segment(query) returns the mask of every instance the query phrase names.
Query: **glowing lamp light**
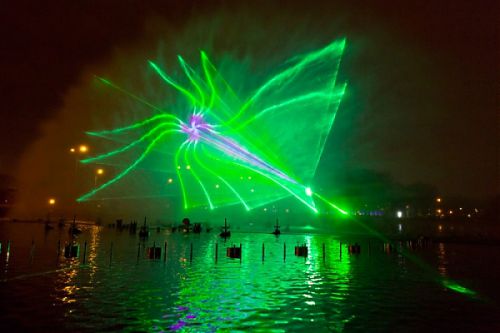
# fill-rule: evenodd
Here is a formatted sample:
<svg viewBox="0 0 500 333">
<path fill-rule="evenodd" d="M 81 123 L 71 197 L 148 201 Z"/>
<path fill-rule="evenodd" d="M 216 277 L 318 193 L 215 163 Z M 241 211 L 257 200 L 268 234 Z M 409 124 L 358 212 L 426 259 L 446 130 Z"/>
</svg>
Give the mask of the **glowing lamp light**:
<svg viewBox="0 0 500 333">
<path fill-rule="evenodd" d="M 85 145 L 80 145 L 79 147 L 79 151 L 80 153 L 84 153 L 88 152 L 88 147 Z"/>
<path fill-rule="evenodd" d="M 54 198 L 50 198 L 48 201 L 49 205 L 55 205 L 56 201 Z"/>
<path fill-rule="evenodd" d="M 170 184 L 174 181 L 172 180 L 174 179 L 170 178 L 166 181 Z"/>
<path fill-rule="evenodd" d="M 189 166 L 188 164 L 186 167 L 187 170 L 190 170 L 191 168 L 190 164 Z"/>
<path fill-rule="evenodd" d="M 75 152 L 75 148 L 70 148 L 70 152 L 73 153 Z"/>
<path fill-rule="evenodd" d="M 311 197 L 313 193 L 310 187 L 307 187 L 305 190 L 306 195 L 310 197 Z"/>
<path fill-rule="evenodd" d="M 442 200 L 439 196 L 437 199 L 436 197 L 436 202 L 441 203 Z"/>
<path fill-rule="evenodd" d="M 397 211 L 397 215 L 396 213 L 397 217 L 398 218 L 402 218 L 403 216 L 403 212 L 401 211 Z"/>
<path fill-rule="evenodd" d="M 100 168 L 96 170 L 96 174 L 99 175 L 105 174 L 104 173 L 104 169 Z"/>
</svg>

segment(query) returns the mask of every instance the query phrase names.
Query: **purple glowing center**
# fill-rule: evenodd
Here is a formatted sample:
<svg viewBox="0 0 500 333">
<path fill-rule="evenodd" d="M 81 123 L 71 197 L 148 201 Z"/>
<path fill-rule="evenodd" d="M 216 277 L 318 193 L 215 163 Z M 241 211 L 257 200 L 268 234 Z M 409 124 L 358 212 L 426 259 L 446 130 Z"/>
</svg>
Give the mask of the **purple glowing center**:
<svg viewBox="0 0 500 333">
<path fill-rule="evenodd" d="M 188 136 L 187 142 L 192 142 L 197 143 L 201 141 L 235 159 L 249 164 L 261 170 L 274 175 L 290 182 L 295 183 L 297 182 L 285 174 L 249 151 L 237 142 L 221 134 L 214 130 L 214 126 L 207 123 L 204 119 L 202 114 L 193 113 L 190 117 L 188 123 L 182 123 L 181 128 L 182 132 L 187 134 Z"/>
<path fill-rule="evenodd" d="M 188 142 L 195 142 L 199 140 L 201 135 L 200 131 L 206 130 L 204 131 L 212 131 L 212 126 L 210 124 L 206 123 L 201 114 L 192 114 L 189 119 L 188 124 L 184 123 L 181 125 L 181 129 L 184 133 L 188 134 Z"/>
</svg>

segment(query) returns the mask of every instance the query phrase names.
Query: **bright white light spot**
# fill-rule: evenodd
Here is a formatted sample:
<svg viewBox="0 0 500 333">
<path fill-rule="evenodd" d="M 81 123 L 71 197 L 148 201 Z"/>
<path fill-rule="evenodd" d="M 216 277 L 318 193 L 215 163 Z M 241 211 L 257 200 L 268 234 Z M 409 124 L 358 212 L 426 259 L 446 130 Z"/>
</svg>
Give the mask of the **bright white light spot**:
<svg viewBox="0 0 500 333">
<path fill-rule="evenodd" d="M 398 224 L 398 229 L 401 233 L 402 229 L 402 224 Z"/>
<path fill-rule="evenodd" d="M 402 218 L 403 216 L 403 212 L 401 211 L 397 211 L 397 215 L 396 213 L 397 217 L 398 218 Z"/>
<path fill-rule="evenodd" d="M 307 187 L 305 190 L 306 195 L 308 196 L 312 196 L 313 193 L 310 187 Z"/>
<path fill-rule="evenodd" d="M 218 184 L 216 184 L 215 187 L 217 189 L 221 186 Z"/>
</svg>

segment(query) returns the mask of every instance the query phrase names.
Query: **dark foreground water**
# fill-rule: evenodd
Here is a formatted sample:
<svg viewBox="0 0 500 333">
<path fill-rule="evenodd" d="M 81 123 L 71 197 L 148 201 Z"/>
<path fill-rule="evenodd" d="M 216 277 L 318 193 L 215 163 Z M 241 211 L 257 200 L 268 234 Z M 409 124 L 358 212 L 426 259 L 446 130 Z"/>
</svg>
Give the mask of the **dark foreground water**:
<svg viewBox="0 0 500 333">
<path fill-rule="evenodd" d="M 215 331 L 268 332 L 392 332 L 450 331 L 485 332 L 500 331 L 500 247 L 492 245 L 435 244 L 412 250 L 403 245 L 390 253 L 384 252 L 382 242 L 373 238 L 348 239 L 332 235 L 280 235 L 236 233 L 225 243 L 214 233 L 186 234 L 153 231 L 146 242 L 140 244 L 138 236 L 105 227 L 86 227 L 77 240 L 82 246 L 79 259 L 66 259 L 57 249 L 58 240 L 63 245 L 69 238 L 67 227 L 46 232 L 43 225 L 31 223 L 0 223 L 0 332 L 19 331 L 54 332 L 153 331 L 211 332 Z M 162 247 L 162 256 L 159 260 L 145 259 L 145 248 L 154 242 Z M 233 244 L 242 244 L 242 261 L 225 257 L 226 247 Z M 293 255 L 296 244 L 306 244 L 310 250 L 306 259 Z M 361 245 L 361 255 L 349 255 L 345 244 L 356 241 Z M 86 264 L 83 264 L 83 244 L 87 240 Z M 262 262 L 262 243 L 265 243 L 265 256 Z M 219 250 L 217 263 L 215 257 L 216 242 Z M 167 257 L 163 252 L 165 240 L 167 244 Z"/>
</svg>

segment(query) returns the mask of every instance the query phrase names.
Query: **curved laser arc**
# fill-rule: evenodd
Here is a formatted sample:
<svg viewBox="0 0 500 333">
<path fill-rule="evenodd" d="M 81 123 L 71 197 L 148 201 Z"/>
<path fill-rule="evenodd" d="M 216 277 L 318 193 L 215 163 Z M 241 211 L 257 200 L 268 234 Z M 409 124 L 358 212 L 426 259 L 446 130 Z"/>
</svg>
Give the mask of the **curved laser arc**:
<svg viewBox="0 0 500 333">
<path fill-rule="evenodd" d="M 176 89 L 192 102 L 191 103 L 191 104 L 196 106 L 196 105 L 200 106 L 202 105 L 198 99 L 188 90 L 186 89 L 176 82 L 160 69 L 160 67 L 153 62 L 152 61 L 148 61 L 150 65 L 161 78 L 168 84 Z"/>
<path fill-rule="evenodd" d="M 293 76 L 309 64 L 324 57 L 330 53 L 335 54 L 335 49 L 337 49 L 338 56 L 341 56 L 345 47 L 345 38 L 339 41 L 335 41 L 323 48 L 317 51 L 309 53 L 304 56 L 294 65 L 278 73 L 261 86 L 257 90 L 242 106 L 238 113 L 227 123 L 231 123 L 233 122 L 243 115 L 243 114 L 254 101 L 273 85 L 284 81 Z"/>
<path fill-rule="evenodd" d="M 302 103 L 311 100 L 315 101 L 319 99 L 326 99 L 324 100 L 330 99 L 337 94 L 331 93 L 319 92 L 317 91 L 286 100 L 280 103 L 269 106 L 258 113 L 251 118 L 238 125 L 237 130 L 241 130 L 242 129 L 254 121 L 270 112 L 277 111 L 284 108 L 288 107 L 293 104 L 298 103 Z"/>
<path fill-rule="evenodd" d="M 201 51 L 202 66 L 205 76 L 207 82 L 209 86 L 211 91 L 210 98 L 209 108 L 213 108 L 214 104 L 217 94 L 213 80 L 213 79 L 209 71 L 209 66 L 211 66 L 215 68 L 210 62 L 207 55 L 206 55 L 204 51 Z"/>
<path fill-rule="evenodd" d="M 119 154 L 128 150 L 141 143 L 145 141 L 150 137 L 156 134 L 158 130 L 168 125 L 177 125 L 174 123 L 170 123 L 166 122 L 160 124 L 156 126 L 148 132 L 138 139 L 125 146 L 110 152 L 96 156 L 84 159 L 79 162 L 86 164 L 97 161 Z M 181 130 L 167 130 L 170 132 L 181 132 Z"/>
<path fill-rule="evenodd" d="M 247 211 L 251 210 L 251 209 L 247 204 L 245 201 L 237 191 L 221 176 L 211 169 L 206 166 L 198 157 L 195 153 L 196 145 L 197 144 L 195 144 L 193 152 L 194 152 L 194 156 L 196 161 L 202 168 L 221 180 L 240 201 Z"/>
<path fill-rule="evenodd" d="M 178 55 L 178 59 L 185 74 L 188 79 L 198 93 L 200 99 L 200 103 L 202 107 L 205 107 L 205 94 L 199 84 L 196 82 L 195 77 L 196 75 L 194 71 L 185 61 L 182 57 L 182 56 Z"/>
<path fill-rule="evenodd" d="M 104 136 L 110 134 L 116 134 L 124 132 L 142 127 L 161 119 L 170 119 L 177 120 L 180 124 L 181 120 L 175 116 L 170 114 L 160 114 L 135 123 L 130 125 L 110 130 L 94 131 L 87 131 L 86 134 L 93 136 Z"/>
<path fill-rule="evenodd" d="M 230 117 L 235 116 L 230 112 L 226 110 L 231 110 L 220 95 L 215 84 L 215 78 L 211 71 L 215 74 L 218 80 L 223 84 L 225 89 L 238 104 L 242 104 L 239 98 L 227 81 L 224 78 L 217 69 L 210 61 L 208 57 L 204 51 L 200 51 L 201 55 L 202 66 L 206 81 L 209 87 L 210 91 L 210 99 L 209 108 L 213 109 L 216 102 L 217 101 L 222 104 L 227 108 L 222 110 L 226 115 Z M 221 123 L 226 124 L 228 121 L 221 121 Z"/>
<path fill-rule="evenodd" d="M 159 135 L 150 143 L 142 154 L 128 167 L 110 180 L 77 199 L 77 202 L 81 202 L 84 201 L 100 191 L 116 182 L 125 176 L 140 163 L 144 159 L 157 143 L 161 139 L 166 135 L 170 133 L 169 131 L 165 131 Z"/>
<path fill-rule="evenodd" d="M 203 183 L 197 173 L 191 165 L 189 161 L 188 154 L 189 150 L 191 146 L 191 142 L 190 142 L 185 150 L 184 155 L 184 159 L 186 163 L 187 166 L 191 166 L 189 170 L 195 179 L 196 179 L 205 195 L 206 198 L 210 208 L 212 210 L 215 208 L 213 204 L 209 194 Z"/>
<path fill-rule="evenodd" d="M 318 211 L 315 206 L 310 204 L 299 196 L 292 190 L 288 187 L 277 180 L 272 176 L 255 168 L 253 168 L 247 165 L 233 161 L 230 162 L 234 164 L 242 167 L 257 173 L 270 180 L 282 188 L 308 207 L 316 213 L 318 213 Z M 204 153 L 216 160 L 218 159 L 205 151 L 204 149 Z M 305 191 L 306 186 L 303 186 Z"/>
<path fill-rule="evenodd" d="M 188 209 L 188 204 L 186 192 L 184 182 L 181 175 L 180 170 L 179 160 L 179 156 L 182 150 L 188 142 L 186 139 L 179 147 L 175 155 L 174 159 L 176 174 L 179 180 L 183 201 L 183 205 L 184 209 Z"/>
</svg>

